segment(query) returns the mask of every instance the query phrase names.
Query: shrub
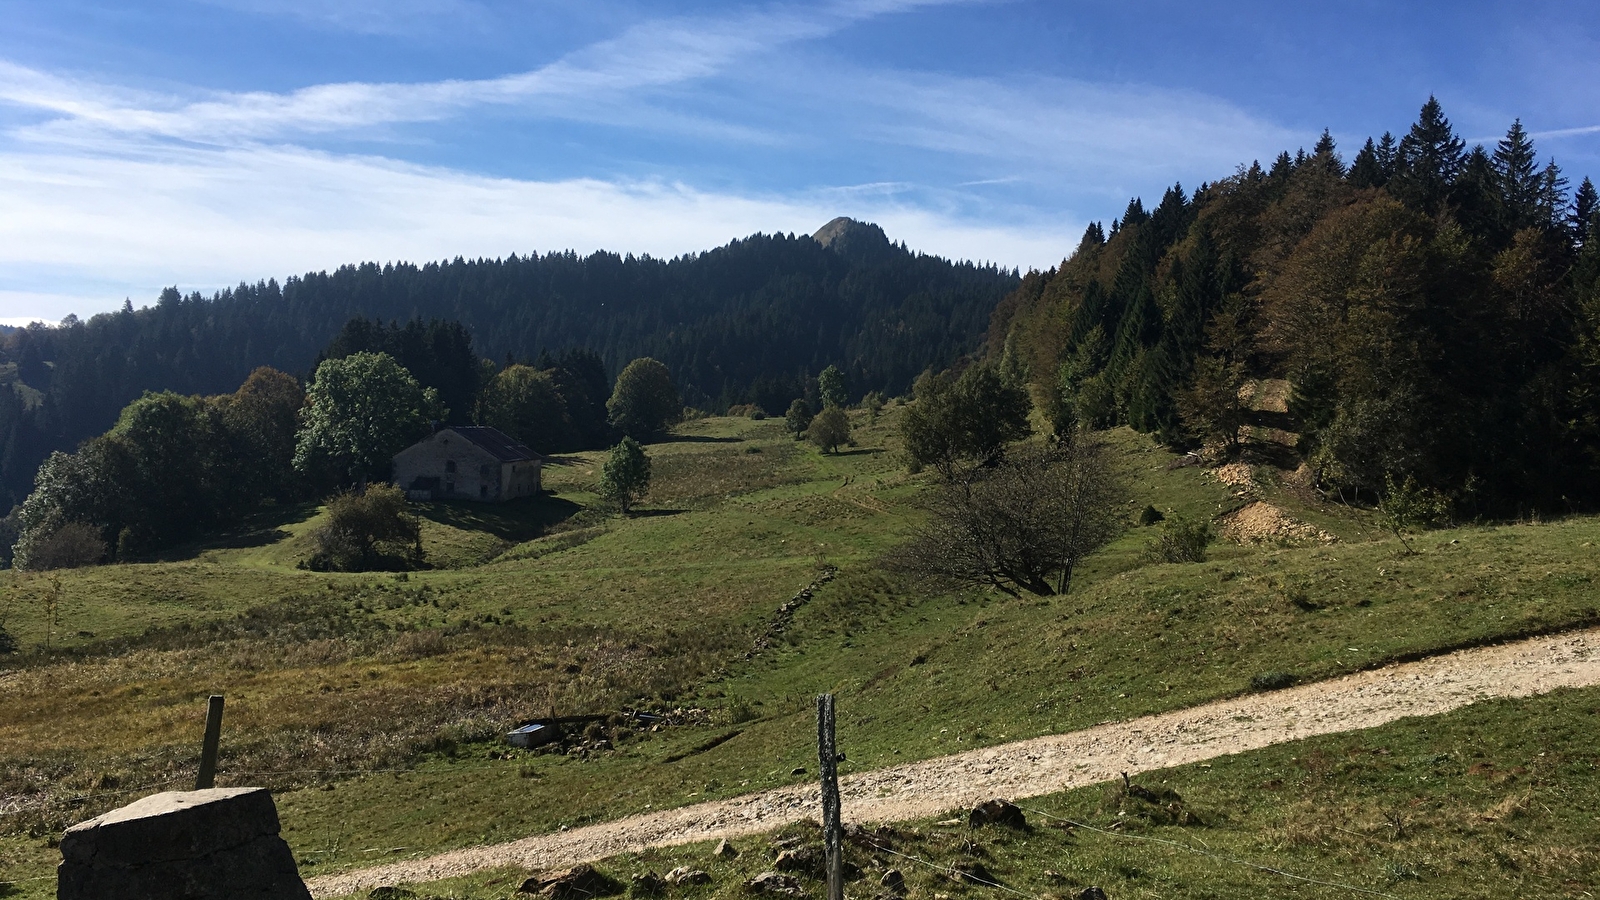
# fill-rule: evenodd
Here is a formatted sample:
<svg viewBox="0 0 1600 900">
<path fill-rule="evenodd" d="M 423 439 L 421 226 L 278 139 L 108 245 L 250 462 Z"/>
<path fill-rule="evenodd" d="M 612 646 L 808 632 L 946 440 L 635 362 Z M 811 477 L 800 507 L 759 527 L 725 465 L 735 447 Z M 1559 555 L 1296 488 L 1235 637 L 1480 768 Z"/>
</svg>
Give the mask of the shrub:
<svg viewBox="0 0 1600 900">
<path fill-rule="evenodd" d="M 80 567 L 100 564 L 105 559 L 108 548 L 98 528 L 88 523 L 80 522 L 69 522 L 42 538 L 34 541 L 27 547 L 23 567 L 37 571 Z"/>
<path fill-rule="evenodd" d="M 1292 686 L 1298 682 L 1298 677 L 1292 673 L 1284 672 L 1268 672 L 1253 676 L 1250 685 L 1253 691 L 1267 691 L 1283 689 Z"/>
<path fill-rule="evenodd" d="M 414 568 L 422 563 L 419 520 L 409 512 L 403 491 L 394 485 L 379 484 L 369 486 L 363 491 L 352 491 L 337 495 L 327 504 L 328 521 L 313 532 L 312 539 L 318 549 L 306 567 L 321 571 L 378 571 Z"/>
<path fill-rule="evenodd" d="M 1147 545 L 1146 554 L 1152 561 L 1174 563 L 1201 562 L 1206 560 L 1208 546 L 1213 539 L 1214 533 L 1209 520 L 1191 519 L 1181 516 L 1174 516 L 1163 522 L 1161 533 Z"/>
</svg>

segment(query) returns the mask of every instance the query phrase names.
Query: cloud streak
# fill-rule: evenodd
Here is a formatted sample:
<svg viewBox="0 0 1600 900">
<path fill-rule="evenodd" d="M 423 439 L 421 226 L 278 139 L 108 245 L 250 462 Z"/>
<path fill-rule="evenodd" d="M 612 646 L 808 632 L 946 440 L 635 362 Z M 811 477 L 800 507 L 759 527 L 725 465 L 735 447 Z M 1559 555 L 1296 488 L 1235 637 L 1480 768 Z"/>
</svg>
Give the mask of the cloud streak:
<svg viewBox="0 0 1600 900">
<path fill-rule="evenodd" d="M 342 156 L 294 148 L 245 148 L 220 152 L 196 148 L 155 160 L 12 154 L 0 157 L 0 204 L 11 213 L 0 221 L 0 298 L 10 313 L 54 319 L 113 308 L 127 295 L 146 300 L 167 283 L 208 290 L 245 280 L 325 269 L 360 260 L 427 260 L 551 251 L 613 249 L 666 257 L 703 250 L 756 231 L 810 232 L 839 213 L 875 221 L 916 248 L 955 257 L 990 259 L 1009 266 L 1049 265 L 1059 260 L 1082 223 L 1043 220 L 1013 227 L 965 222 L 879 195 L 739 196 L 660 181 L 611 182 L 589 179 L 540 182 L 493 178 L 369 157 Z M 73 285 L 72 289 L 43 290 L 44 285 Z"/>
<path fill-rule="evenodd" d="M 316 85 L 285 93 L 269 92 L 219 93 L 197 100 L 136 94 L 89 82 L 62 78 L 0 61 L 0 102 L 58 115 L 35 131 L 40 136 L 71 135 L 87 129 L 195 142 L 225 143 L 374 128 L 383 125 L 438 121 L 482 107 L 552 108 L 563 101 L 599 99 L 710 78 L 737 62 L 794 42 L 826 37 L 844 27 L 873 17 L 961 0 L 872 0 L 852 3 L 836 2 L 819 7 L 771 6 L 734 16 L 664 18 L 641 23 L 610 39 L 597 42 L 534 70 L 488 79 L 403 83 L 352 82 Z"/>
</svg>

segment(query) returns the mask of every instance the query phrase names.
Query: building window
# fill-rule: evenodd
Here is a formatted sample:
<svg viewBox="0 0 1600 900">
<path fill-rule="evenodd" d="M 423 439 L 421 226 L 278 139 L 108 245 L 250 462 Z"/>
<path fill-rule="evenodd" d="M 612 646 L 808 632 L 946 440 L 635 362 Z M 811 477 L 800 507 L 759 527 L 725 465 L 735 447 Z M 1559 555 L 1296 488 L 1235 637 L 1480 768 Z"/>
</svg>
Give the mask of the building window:
<svg viewBox="0 0 1600 900">
<path fill-rule="evenodd" d="M 446 462 L 446 473 L 455 473 L 457 470 L 456 463 L 453 459 Z"/>
</svg>

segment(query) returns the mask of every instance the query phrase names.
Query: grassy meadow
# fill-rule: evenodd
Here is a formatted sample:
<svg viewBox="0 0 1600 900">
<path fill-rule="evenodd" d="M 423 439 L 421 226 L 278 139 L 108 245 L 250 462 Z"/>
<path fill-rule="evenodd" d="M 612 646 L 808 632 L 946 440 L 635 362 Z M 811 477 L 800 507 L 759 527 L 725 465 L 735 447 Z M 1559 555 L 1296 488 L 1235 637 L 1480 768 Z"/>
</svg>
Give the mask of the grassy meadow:
<svg viewBox="0 0 1600 900">
<path fill-rule="evenodd" d="M 889 869 L 901 872 L 908 897 L 1073 897 L 1092 884 L 1118 900 L 1206 900 L 1223 897 L 1289 897 L 1313 900 L 1383 897 L 1423 900 L 1487 900 L 1500 897 L 1590 898 L 1600 878 L 1600 823 L 1592 813 L 1600 801 L 1600 755 L 1593 742 L 1600 690 L 1582 688 L 1526 700 L 1494 700 L 1435 717 L 1408 719 L 1363 732 L 1326 736 L 1146 774 L 1133 780 L 1134 792 L 1115 782 L 1022 801 L 1027 828 L 967 827 L 965 809 L 854 835 L 846 841 L 846 858 L 861 874 L 846 886 L 846 896 L 876 896 Z M 820 830 L 812 823 L 733 842 L 737 858 L 716 857 L 709 842 L 628 854 L 604 861 L 596 868 L 626 886 L 633 874 L 690 866 L 711 874 L 711 884 L 668 889 L 664 897 L 697 900 L 751 896 L 743 882 L 770 868 L 779 846 L 821 848 Z M 415 897 L 488 900 L 508 897 L 530 873 L 520 869 L 495 869 L 437 883 L 409 886 Z M 795 874 L 808 896 L 822 896 L 821 878 L 801 871 Z M 963 869 L 991 884 L 951 877 Z"/>
<path fill-rule="evenodd" d="M 1510 637 L 1600 623 L 1598 519 L 1464 527 L 1418 536 L 1413 556 L 1356 510 L 1322 504 L 1288 474 L 1260 466 L 1252 486 L 1227 485 L 1127 430 L 1107 433 L 1134 486 L 1127 533 L 1080 570 L 1070 596 L 1043 598 L 926 589 L 880 569 L 875 562 L 914 527 L 925 476 L 904 473 L 890 407 L 875 421 L 853 412 L 857 446 L 830 456 L 788 438 L 779 420 L 709 419 L 684 424 L 671 439 L 648 446 L 656 481 L 639 514 L 625 519 L 600 509 L 592 492 L 602 452 L 553 458 L 544 471 L 548 497 L 498 508 L 440 504 L 421 506 L 428 571 L 350 575 L 298 570 L 320 512 L 314 505 L 268 511 L 246 529 L 155 563 L 38 574 L 0 572 L 0 622 L 22 648 L 0 659 L 0 870 L 20 897 L 50 897 L 58 834 L 71 823 L 155 790 L 192 784 L 207 694 L 228 696 L 218 783 L 273 786 L 288 838 L 307 876 L 443 850 L 789 783 L 791 769 L 814 762 L 812 697 L 835 691 L 848 769 L 874 767 L 1189 705 L 1249 690 L 1252 678 L 1277 672 L 1305 680 Z M 1214 545 L 1206 563 L 1149 564 L 1142 551 L 1156 529 L 1131 524 L 1146 503 L 1169 513 L 1214 517 L 1260 498 L 1338 540 Z M 633 709 L 678 714 L 679 724 L 648 731 L 616 719 L 590 726 L 588 737 L 611 745 L 573 754 L 507 751 L 498 736 L 518 721 L 542 715 L 605 715 Z M 1286 827 L 1268 805 L 1237 806 L 1250 785 L 1221 777 L 1227 761 L 1176 788 L 1198 809 L 1223 809 L 1244 854 Z M 832 568 L 839 571 L 761 652 L 752 652 L 781 605 Z M 1107 802 L 1096 788 L 1056 800 L 1087 815 Z M 1489 705 L 1508 724 L 1558 701 Z M 1213 896 L 1163 893 L 1129 875 L 1111 896 Z M 1574 691 L 1559 701 L 1573 719 L 1596 707 L 1594 694 Z M 1046 829 L 995 848 L 1048 839 L 1088 845 L 1091 838 Z M 1316 775 L 1323 790 L 1368 770 L 1335 765 Z M 1385 768 L 1365 789 L 1376 799 L 1402 782 Z M 1111 855 L 1071 854 L 1072 865 L 1117 865 Z M 1316 844 L 1279 841 L 1322 866 Z M 933 854 L 945 832 L 919 825 Z M 1352 746 L 1365 736 L 1332 737 L 1319 746 Z M 1111 889 L 1112 875 L 1069 874 Z M 475 879 L 461 891 L 508 891 Z"/>
</svg>

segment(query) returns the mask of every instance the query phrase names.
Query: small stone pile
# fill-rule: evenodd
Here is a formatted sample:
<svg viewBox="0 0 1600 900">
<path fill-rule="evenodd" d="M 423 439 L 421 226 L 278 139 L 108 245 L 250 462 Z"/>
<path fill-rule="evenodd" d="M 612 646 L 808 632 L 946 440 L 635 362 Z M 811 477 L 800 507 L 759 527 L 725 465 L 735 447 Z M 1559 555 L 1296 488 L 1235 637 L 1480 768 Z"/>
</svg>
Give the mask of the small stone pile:
<svg viewBox="0 0 1600 900">
<path fill-rule="evenodd" d="M 827 566 L 822 575 L 779 607 L 774 617 L 751 650 L 745 654 L 745 659 L 751 659 L 761 652 L 771 648 L 772 641 L 783 634 L 796 611 L 813 599 L 815 592 L 835 578 L 838 573 L 837 567 Z"/>
</svg>

